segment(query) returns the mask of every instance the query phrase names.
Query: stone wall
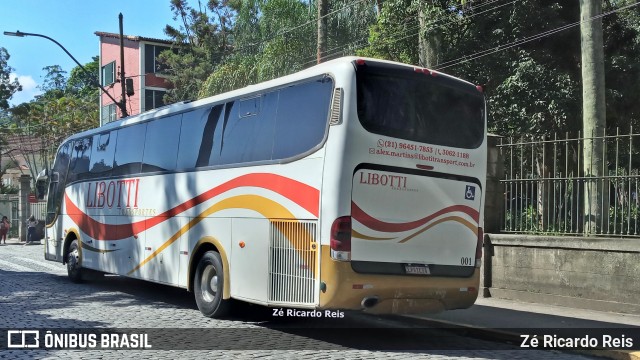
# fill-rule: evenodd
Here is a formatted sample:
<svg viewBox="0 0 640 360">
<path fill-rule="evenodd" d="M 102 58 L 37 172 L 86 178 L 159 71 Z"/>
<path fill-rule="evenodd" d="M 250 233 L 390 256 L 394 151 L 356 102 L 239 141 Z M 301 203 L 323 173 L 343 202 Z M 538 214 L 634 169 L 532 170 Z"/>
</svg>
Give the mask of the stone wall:
<svg viewBox="0 0 640 360">
<path fill-rule="evenodd" d="M 483 292 L 485 297 L 490 296 L 525 301 L 598 310 L 640 314 L 640 239 L 561 237 L 521 235 L 487 234 L 485 238 Z"/>
</svg>

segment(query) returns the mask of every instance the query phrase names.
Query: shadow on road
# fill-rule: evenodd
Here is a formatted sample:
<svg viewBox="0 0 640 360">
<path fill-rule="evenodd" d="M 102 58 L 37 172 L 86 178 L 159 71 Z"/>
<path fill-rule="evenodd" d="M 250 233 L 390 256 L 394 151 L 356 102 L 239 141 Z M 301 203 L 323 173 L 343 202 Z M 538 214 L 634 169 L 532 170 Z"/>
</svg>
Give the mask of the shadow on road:
<svg viewBox="0 0 640 360">
<path fill-rule="evenodd" d="M 24 328 L 26 324 L 43 328 L 70 328 L 74 329 L 113 328 L 115 322 L 79 320 L 91 314 L 81 313 L 98 309 L 114 319 L 138 314 L 141 309 L 136 306 L 148 306 L 172 313 L 172 320 L 153 323 L 169 340 L 163 344 L 168 349 L 253 350 L 363 350 L 452 355 L 456 351 L 481 350 L 519 350 L 516 345 L 467 337 L 465 333 L 431 324 L 401 317 L 368 315 L 357 312 L 344 312 L 343 318 L 326 318 L 324 311 L 320 317 L 307 316 L 303 317 L 287 316 L 285 308 L 283 316 L 274 316 L 273 309 L 239 302 L 235 303 L 233 316 L 223 320 L 202 318 L 197 308 L 192 294 L 183 289 L 129 278 L 107 275 L 84 284 L 72 284 L 65 276 L 46 273 L 18 273 L 0 270 L 3 285 L 0 290 L 0 311 L 7 320 L 7 327 Z M 513 359 L 512 351 L 491 353 L 494 359 Z M 148 328 L 134 321 L 122 327 L 131 328 Z M 188 323 L 194 316 L 198 318 L 197 323 Z M 73 318 L 63 316 L 73 312 Z"/>
</svg>

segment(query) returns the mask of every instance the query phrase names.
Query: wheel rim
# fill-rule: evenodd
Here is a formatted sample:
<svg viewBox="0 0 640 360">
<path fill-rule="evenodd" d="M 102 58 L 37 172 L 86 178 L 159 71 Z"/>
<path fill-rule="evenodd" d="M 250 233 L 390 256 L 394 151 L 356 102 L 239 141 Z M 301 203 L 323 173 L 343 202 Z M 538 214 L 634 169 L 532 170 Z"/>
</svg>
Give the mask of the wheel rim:
<svg viewBox="0 0 640 360">
<path fill-rule="evenodd" d="M 210 265 L 207 265 L 203 272 L 201 279 L 201 283 L 202 297 L 206 302 L 212 302 L 215 298 L 218 292 L 218 275 L 214 266 Z"/>
<path fill-rule="evenodd" d="M 75 272 L 78 266 L 79 258 L 79 252 L 77 248 L 74 248 L 73 250 L 69 252 L 68 257 L 67 263 L 68 269 L 71 272 Z"/>
</svg>

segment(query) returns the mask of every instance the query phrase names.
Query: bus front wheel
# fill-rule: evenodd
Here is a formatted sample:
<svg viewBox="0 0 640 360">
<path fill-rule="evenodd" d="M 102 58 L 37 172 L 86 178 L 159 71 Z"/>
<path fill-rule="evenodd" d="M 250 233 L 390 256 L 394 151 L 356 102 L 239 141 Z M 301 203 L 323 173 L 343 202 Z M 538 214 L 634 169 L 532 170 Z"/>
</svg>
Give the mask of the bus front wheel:
<svg viewBox="0 0 640 360">
<path fill-rule="evenodd" d="M 204 316 L 216 318 L 223 317 L 229 313 L 231 301 L 223 299 L 224 279 L 224 271 L 222 261 L 220 254 L 214 251 L 208 251 L 202 257 L 198 263 L 196 270 L 194 281 L 194 289 L 195 297 L 198 308 Z"/>
<path fill-rule="evenodd" d="M 71 243 L 67 255 L 67 268 L 68 276 L 71 281 L 75 283 L 80 283 L 82 280 L 81 257 L 81 253 L 78 245 L 78 241 L 74 239 Z"/>
</svg>

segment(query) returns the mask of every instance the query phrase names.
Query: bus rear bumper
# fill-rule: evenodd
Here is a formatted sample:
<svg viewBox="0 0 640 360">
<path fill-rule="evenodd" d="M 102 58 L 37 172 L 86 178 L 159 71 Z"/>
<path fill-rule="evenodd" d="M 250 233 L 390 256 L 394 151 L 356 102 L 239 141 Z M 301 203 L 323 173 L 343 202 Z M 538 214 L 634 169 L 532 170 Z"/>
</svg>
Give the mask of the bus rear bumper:
<svg viewBox="0 0 640 360">
<path fill-rule="evenodd" d="M 372 307 L 365 308 L 361 307 L 361 311 L 372 314 L 396 314 L 400 315 L 413 314 L 419 314 L 438 313 L 447 309 L 447 305 L 443 300 L 435 299 L 399 298 L 401 299 L 385 299 L 380 301 Z"/>
<path fill-rule="evenodd" d="M 412 314 L 437 313 L 446 310 L 468 308 L 474 303 L 478 295 L 480 269 L 476 268 L 473 275 L 467 278 L 360 274 L 353 271 L 349 262 L 339 262 L 330 258 L 329 251 L 323 245 L 321 279 L 324 291 L 320 291 L 320 309 L 329 309 L 358 310 L 373 314 Z"/>
</svg>

